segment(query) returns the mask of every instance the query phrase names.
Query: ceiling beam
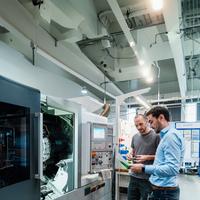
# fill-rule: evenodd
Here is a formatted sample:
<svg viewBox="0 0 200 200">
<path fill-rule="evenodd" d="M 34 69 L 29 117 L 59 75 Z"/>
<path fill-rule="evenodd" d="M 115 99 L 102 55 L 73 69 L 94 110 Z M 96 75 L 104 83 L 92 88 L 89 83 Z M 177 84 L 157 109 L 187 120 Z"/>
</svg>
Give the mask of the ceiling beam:
<svg viewBox="0 0 200 200">
<path fill-rule="evenodd" d="M 53 57 L 49 55 L 42 50 L 38 48 L 37 49 L 37 53 L 39 54 L 59 67 L 65 70 L 76 77 L 77 78 L 83 81 L 92 87 L 98 90 L 103 93 L 105 93 L 105 90 L 101 87 L 83 76 L 60 62 Z M 115 99 L 115 96 L 108 92 L 106 92 L 106 96 L 107 95 L 112 98 Z"/>
<path fill-rule="evenodd" d="M 149 87 L 147 88 L 138 90 L 130 92 L 131 93 L 126 93 L 118 96 L 117 95 L 116 100 L 118 100 L 119 105 L 120 104 L 125 100 L 130 97 L 134 97 L 138 96 L 142 94 L 148 93 L 149 92 L 151 88 Z"/>
<path fill-rule="evenodd" d="M 127 39 L 127 40 L 131 47 L 134 47 L 136 44 L 134 39 L 126 22 L 122 12 L 119 6 L 117 1 L 115 0 L 107 0 L 107 1 L 115 16 L 119 24 Z M 134 48 L 132 48 L 134 53 L 135 53 L 135 52 Z"/>
<path fill-rule="evenodd" d="M 136 56 L 141 66 L 145 64 L 145 68 L 147 68 L 150 66 L 151 62 L 148 55 L 147 49 L 142 46 L 136 45 L 136 41 L 135 41 L 127 24 L 124 17 L 119 5 L 117 1 L 118 0 L 107 0 L 108 3 L 116 18 L 130 46 L 130 47 Z"/>
<path fill-rule="evenodd" d="M 167 0 L 169 1 L 165 1 L 164 10 L 163 8 L 163 13 L 165 21 L 166 28 L 168 32 L 169 43 L 171 48 L 175 63 L 178 80 L 181 96 L 182 97 L 184 97 L 186 95 L 187 87 L 186 81 L 185 62 L 184 55 L 180 34 L 178 34 L 179 30 L 180 18 L 180 0 L 174 1 L 176 0 Z"/>
</svg>

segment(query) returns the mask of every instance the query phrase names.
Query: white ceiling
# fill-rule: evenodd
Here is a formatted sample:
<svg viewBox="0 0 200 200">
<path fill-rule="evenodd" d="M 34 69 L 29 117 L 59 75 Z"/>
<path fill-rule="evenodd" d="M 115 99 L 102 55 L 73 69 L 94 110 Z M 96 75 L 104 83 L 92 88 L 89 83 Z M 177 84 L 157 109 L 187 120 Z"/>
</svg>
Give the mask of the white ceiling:
<svg viewBox="0 0 200 200">
<path fill-rule="evenodd" d="M 81 85 L 86 85 L 89 90 L 103 100 L 103 95 L 106 85 L 107 98 L 110 99 L 121 94 L 151 86 L 150 92 L 145 95 L 157 98 L 158 86 L 159 85 L 162 98 L 168 97 L 175 94 L 184 97 L 193 90 L 199 90 L 200 80 L 199 60 L 200 50 L 199 46 L 200 42 L 198 33 L 200 25 L 200 3 L 190 0 L 180 0 L 176 1 L 172 0 L 165 1 L 164 7 L 162 11 L 156 12 L 152 10 L 149 0 L 120 0 L 116 1 L 112 0 L 45 0 L 41 6 L 34 6 L 31 0 L 18 0 L 11 4 L 11 0 L 5 1 L 1 0 L 2 4 L 0 12 L 1 18 L 8 21 L 14 28 L 1 26 L 0 39 L 20 51 L 30 60 L 32 60 L 32 50 L 29 42 L 32 40 L 39 48 L 65 65 L 81 75 L 81 78 L 71 74 L 67 69 L 60 69 L 54 64 L 43 64 L 49 62 L 48 59 L 38 55 L 37 60 L 38 65 L 74 81 Z M 144 68 L 148 76 L 152 76 L 154 80 L 152 83 L 147 83 L 145 76 L 141 73 Z M 130 33 L 131 38 L 135 41 L 136 45 L 133 49 L 129 46 L 127 35 Z M 114 2 L 122 9 L 114 13 L 115 7 L 109 6 L 109 2 Z M 16 40 L 20 36 L 13 30 L 17 29 L 27 39 Z M 122 30 L 120 23 L 126 23 L 127 31 Z M 143 59 L 145 63 L 142 67 L 139 63 L 138 58 Z M 160 69 L 160 76 L 158 80 L 158 70 L 155 66 L 156 62 Z M 191 19 L 195 19 L 196 24 L 190 24 Z M 119 23 L 119 15 L 124 17 Z M 37 35 L 33 33 L 35 29 L 37 29 Z M 12 13 L 12 18 L 6 13 Z M 3 7 L 8 11 L 4 13 Z M 5 28 L 10 31 L 6 33 Z M 194 26 L 197 26 L 194 33 Z M 187 61 L 185 65 L 185 58 Z"/>
</svg>

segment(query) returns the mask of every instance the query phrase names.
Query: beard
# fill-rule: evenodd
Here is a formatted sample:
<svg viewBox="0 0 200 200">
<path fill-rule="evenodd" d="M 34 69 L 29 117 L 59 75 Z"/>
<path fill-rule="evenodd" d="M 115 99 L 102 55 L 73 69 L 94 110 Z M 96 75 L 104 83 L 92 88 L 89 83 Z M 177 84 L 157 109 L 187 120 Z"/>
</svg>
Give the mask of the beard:
<svg viewBox="0 0 200 200">
<path fill-rule="evenodd" d="M 139 130 L 139 131 L 142 135 L 146 134 L 147 128 L 147 127 L 144 128 Z"/>
<path fill-rule="evenodd" d="M 160 133 L 160 129 L 155 129 L 155 131 L 158 135 Z"/>
<path fill-rule="evenodd" d="M 153 130 L 157 133 L 160 133 L 161 129 L 162 131 L 161 125 L 158 121 L 157 128 L 156 128 Z"/>
</svg>

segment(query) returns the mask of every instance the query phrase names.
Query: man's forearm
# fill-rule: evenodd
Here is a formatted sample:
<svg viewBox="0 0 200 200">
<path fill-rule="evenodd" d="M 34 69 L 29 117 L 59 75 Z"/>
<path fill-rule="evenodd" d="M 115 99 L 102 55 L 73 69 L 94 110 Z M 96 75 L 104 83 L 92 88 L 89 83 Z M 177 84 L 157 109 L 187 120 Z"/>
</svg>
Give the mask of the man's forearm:
<svg viewBox="0 0 200 200">
<path fill-rule="evenodd" d="M 155 155 L 145 155 L 147 156 L 147 160 L 154 160 L 155 159 Z"/>
<path fill-rule="evenodd" d="M 135 162 L 138 163 L 144 163 L 145 161 L 149 161 L 154 160 L 155 156 L 156 155 L 136 155 L 136 156 Z"/>
</svg>

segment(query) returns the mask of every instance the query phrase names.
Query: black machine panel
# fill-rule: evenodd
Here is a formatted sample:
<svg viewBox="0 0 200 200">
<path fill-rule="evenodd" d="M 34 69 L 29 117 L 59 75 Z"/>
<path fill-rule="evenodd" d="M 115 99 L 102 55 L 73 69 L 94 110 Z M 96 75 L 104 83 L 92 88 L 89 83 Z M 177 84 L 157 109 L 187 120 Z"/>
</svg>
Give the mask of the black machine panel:
<svg viewBox="0 0 200 200">
<path fill-rule="evenodd" d="M 29 179 L 30 175 L 30 125 L 29 127 L 30 121 L 30 109 L 28 108 L 11 104 L 0 102 L 0 111 L 1 109 L 0 116 L 0 188 L 13 184 Z"/>
<path fill-rule="evenodd" d="M 37 114 L 40 112 L 40 92 L 37 90 L 20 84 L 0 76 L 0 146 L 0 199 L 7 200 L 15 199 L 16 200 L 38 200 L 40 196 L 40 181 L 36 178 L 39 172 L 38 161 L 38 152 L 39 120 L 40 120 Z"/>
</svg>

